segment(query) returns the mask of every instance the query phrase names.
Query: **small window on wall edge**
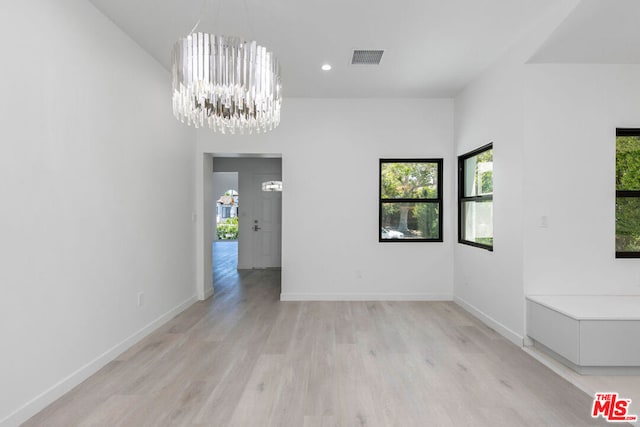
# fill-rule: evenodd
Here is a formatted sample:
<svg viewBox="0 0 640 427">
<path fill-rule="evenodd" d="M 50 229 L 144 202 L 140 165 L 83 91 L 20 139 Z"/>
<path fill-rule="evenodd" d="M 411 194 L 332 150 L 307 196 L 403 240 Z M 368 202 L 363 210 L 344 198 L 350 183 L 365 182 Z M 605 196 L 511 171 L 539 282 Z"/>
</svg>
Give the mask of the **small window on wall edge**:
<svg viewBox="0 0 640 427">
<path fill-rule="evenodd" d="M 442 193 L 443 159 L 380 159 L 379 184 L 379 217 L 378 242 L 442 242 Z"/>
<path fill-rule="evenodd" d="M 458 157 L 458 243 L 493 251 L 493 143 L 484 146 Z"/>
<path fill-rule="evenodd" d="M 617 128 L 616 133 L 616 193 L 615 216 L 616 231 L 615 238 L 615 258 L 640 258 L 640 129 Z"/>
</svg>

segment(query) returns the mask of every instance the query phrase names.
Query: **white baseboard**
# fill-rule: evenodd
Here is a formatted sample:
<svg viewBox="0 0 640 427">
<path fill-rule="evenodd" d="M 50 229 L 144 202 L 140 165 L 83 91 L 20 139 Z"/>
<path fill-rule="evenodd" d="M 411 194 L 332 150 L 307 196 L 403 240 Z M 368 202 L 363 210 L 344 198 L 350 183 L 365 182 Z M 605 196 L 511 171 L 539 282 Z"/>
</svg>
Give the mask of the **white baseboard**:
<svg viewBox="0 0 640 427">
<path fill-rule="evenodd" d="M 122 353 L 147 336 L 185 310 L 197 301 L 197 297 L 193 296 L 154 320 L 124 340 L 109 349 L 71 374 L 20 407 L 4 418 L 0 420 L 0 426 L 5 427 L 18 426 L 36 414 L 99 370 Z"/>
<path fill-rule="evenodd" d="M 447 294 L 404 293 L 281 293 L 280 300 L 283 301 L 453 301 L 453 295 Z"/>
<path fill-rule="evenodd" d="M 207 287 L 207 290 L 206 288 L 204 296 L 203 300 L 207 300 L 209 298 L 214 295 L 214 291 L 213 287 Z"/>
<path fill-rule="evenodd" d="M 520 335 L 506 326 L 491 317 L 463 299 L 458 297 L 454 297 L 454 302 L 478 319 L 510 341 L 520 347 L 524 346 L 524 337 Z"/>
</svg>

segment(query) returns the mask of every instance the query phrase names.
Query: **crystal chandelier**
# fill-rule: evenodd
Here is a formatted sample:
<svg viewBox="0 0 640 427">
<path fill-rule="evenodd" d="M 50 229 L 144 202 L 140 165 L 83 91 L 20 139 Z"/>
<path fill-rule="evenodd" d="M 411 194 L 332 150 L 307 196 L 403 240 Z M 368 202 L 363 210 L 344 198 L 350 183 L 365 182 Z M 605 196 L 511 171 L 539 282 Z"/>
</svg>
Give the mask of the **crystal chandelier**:
<svg viewBox="0 0 640 427">
<path fill-rule="evenodd" d="M 174 116 L 182 122 L 197 128 L 207 126 L 215 131 L 223 133 L 259 133 L 269 131 L 277 127 L 280 121 L 281 99 L 281 90 L 280 67 L 278 61 L 271 51 L 253 41 L 243 41 L 236 37 L 229 37 L 197 32 L 177 41 L 172 52 L 173 108 Z"/>
</svg>

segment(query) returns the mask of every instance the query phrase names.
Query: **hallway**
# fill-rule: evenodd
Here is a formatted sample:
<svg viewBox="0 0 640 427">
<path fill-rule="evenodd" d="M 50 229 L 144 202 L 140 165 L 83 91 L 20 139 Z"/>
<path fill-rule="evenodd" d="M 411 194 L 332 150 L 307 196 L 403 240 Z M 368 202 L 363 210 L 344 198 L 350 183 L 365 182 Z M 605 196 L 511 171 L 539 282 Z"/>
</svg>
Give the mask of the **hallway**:
<svg viewBox="0 0 640 427">
<path fill-rule="evenodd" d="M 216 271 L 217 284 L 215 296 L 193 306 L 122 355 L 25 424 L 29 426 L 119 425 L 126 426 L 158 425 L 243 426 L 463 426 L 577 426 L 605 424 L 589 418 L 592 399 L 450 302 L 279 302 L 280 274 L 278 270 L 236 270 L 230 267 Z"/>
<path fill-rule="evenodd" d="M 239 278 L 239 273 L 237 269 L 238 259 L 238 241 L 217 240 L 212 243 L 213 263 L 213 277 L 214 289 L 217 292 L 229 286 L 234 286 L 237 282 Z"/>
</svg>

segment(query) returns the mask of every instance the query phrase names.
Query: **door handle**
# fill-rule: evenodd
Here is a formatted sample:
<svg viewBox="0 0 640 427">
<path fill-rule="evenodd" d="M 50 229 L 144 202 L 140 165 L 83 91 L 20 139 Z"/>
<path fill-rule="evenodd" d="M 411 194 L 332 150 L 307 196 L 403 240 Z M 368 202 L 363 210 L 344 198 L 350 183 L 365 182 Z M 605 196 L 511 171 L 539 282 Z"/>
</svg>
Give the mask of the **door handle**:
<svg viewBox="0 0 640 427">
<path fill-rule="evenodd" d="M 261 229 L 262 228 L 257 225 L 254 225 L 253 227 L 254 231 L 257 231 Z"/>
</svg>

